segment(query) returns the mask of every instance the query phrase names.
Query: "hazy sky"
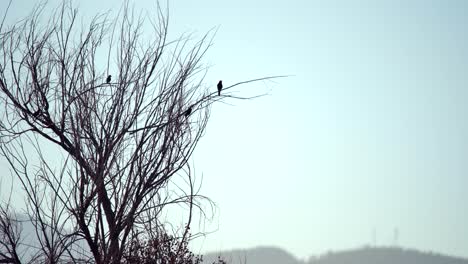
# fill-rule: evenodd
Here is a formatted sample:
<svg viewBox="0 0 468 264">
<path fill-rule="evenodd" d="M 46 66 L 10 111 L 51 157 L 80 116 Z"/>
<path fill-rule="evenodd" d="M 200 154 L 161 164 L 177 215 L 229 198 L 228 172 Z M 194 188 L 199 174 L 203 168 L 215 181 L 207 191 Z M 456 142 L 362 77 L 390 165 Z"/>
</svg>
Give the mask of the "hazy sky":
<svg viewBox="0 0 468 264">
<path fill-rule="evenodd" d="M 211 28 L 220 26 L 213 45 L 205 60 L 212 67 L 205 81 L 214 85 L 221 79 L 226 86 L 237 82 L 264 76 L 290 74 L 294 76 L 269 83 L 260 83 L 238 87 L 239 95 L 269 91 L 269 96 L 251 101 L 234 101 L 214 106 L 207 132 L 193 157 L 199 178 L 203 175 L 202 193 L 213 199 L 218 205 L 217 217 L 205 230 L 219 230 L 196 243 L 196 250 L 207 251 L 249 247 L 257 245 L 278 245 L 301 257 L 326 251 L 357 247 L 372 243 L 375 229 L 377 245 L 394 245 L 394 229 L 399 231 L 398 245 L 468 257 L 468 179 L 468 1 L 265 1 L 173 0 L 169 2 L 171 33 L 175 36 L 188 31 L 200 36 Z M 81 0 L 80 7 L 88 14 L 121 6 L 117 0 Z M 14 17 L 30 9 L 34 1 L 14 0 L 10 15 Z M 150 10 L 155 6 L 153 1 L 133 1 L 136 7 Z M 0 0 L 0 10 L 3 14 L 6 0 Z"/>
</svg>

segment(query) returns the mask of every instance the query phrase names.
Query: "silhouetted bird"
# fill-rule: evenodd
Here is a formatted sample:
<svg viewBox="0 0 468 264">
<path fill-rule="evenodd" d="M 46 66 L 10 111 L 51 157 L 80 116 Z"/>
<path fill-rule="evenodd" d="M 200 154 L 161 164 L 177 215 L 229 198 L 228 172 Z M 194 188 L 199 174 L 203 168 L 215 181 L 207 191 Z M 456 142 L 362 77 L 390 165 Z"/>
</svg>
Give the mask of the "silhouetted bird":
<svg viewBox="0 0 468 264">
<path fill-rule="evenodd" d="M 218 96 L 220 96 L 221 91 L 223 87 L 222 82 L 222 80 L 220 80 L 217 85 L 218 92 Z"/>
<path fill-rule="evenodd" d="M 106 78 L 106 82 L 108 85 L 111 81 L 111 75 L 108 75 L 107 80 Z"/>
<path fill-rule="evenodd" d="M 192 113 L 192 107 L 190 107 L 185 111 L 184 116 L 187 117 Z"/>
</svg>

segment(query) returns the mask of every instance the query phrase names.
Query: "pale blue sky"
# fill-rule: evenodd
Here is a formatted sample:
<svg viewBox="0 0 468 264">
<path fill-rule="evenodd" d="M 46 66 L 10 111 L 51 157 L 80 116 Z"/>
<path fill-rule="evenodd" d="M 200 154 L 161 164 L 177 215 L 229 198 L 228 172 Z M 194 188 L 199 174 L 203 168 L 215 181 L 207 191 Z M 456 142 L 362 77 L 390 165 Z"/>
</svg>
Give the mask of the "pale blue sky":
<svg viewBox="0 0 468 264">
<path fill-rule="evenodd" d="M 225 85 L 262 76 L 290 74 L 294 76 L 271 83 L 260 83 L 238 87 L 239 95 L 268 91 L 271 95 L 252 101 L 233 101 L 234 106 L 219 104 L 214 106 L 207 132 L 194 156 L 197 172 L 204 177 L 202 192 L 217 203 L 219 210 L 216 218 L 205 230 L 219 230 L 197 243 L 197 250 L 206 251 L 266 245 L 280 246 L 301 257 L 333 250 L 358 247 L 372 242 L 372 230 L 376 229 L 378 245 L 393 245 L 393 229 L 399 228 L 399 246 L 409 247 L 468 257 L 468 182 L 467 177 L 468 161 L 468 1 L 258 1 L 172 0 L 170 4 L 170 22 L 174 36 L 188 31 L 200 36 L 211 28 L 220 27 L 205 61 L 212 66 L 205 82 L 216 84 L 221 78 Z M 97 1 L 83 0 L 79 4 L 86 13 L 120 7 L 120 2 L 108 0 Z M 12 17 L 31 7 L 33 1 L 22 0 L 13 2 Z M 153 8 L 154 1 L 134 1 L 136 7 Z M 0 12 L 6 1 L 0 0 Z"/>
</svg>

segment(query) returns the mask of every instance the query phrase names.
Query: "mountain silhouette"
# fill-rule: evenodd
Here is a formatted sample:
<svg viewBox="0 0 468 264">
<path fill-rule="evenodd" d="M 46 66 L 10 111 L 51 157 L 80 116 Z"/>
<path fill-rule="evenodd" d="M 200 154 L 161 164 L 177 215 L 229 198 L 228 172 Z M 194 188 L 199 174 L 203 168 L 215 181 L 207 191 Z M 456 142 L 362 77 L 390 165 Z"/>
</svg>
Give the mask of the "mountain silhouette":
<svg viewBox="0 0 468 264">
<path fill-rule="evenodd" d="M 217 261 L 218 257 L 219 256 L 229 264 L 269 264 L 299 264 L 300 262 L 297 258 L 288 252 L 280 248 L 276 247 L 254 247 L 256 248 L 241 250 L 236 250 L 224 251 L 216 253 L 209 253 L 203 255 L 203 263 L 210 264 Z"/>
<path fill-rule="evenodd" d="M 468 264 L 468 259 L 450 256 L 429 252 L 423 252 L 415 250 L 395 247 L 367 247 L 356 249 L 343 251 L 329 252 L 323 255 L 311 257 L 306 261 L 301 260 L 284 250 L 276 247 L 258 247 L 250 249 L 225 251 L 205 254 L 203 258 L 204 262 L 210 264 L 217 261 L 218 255 L 229 264 Z"/>
<path fill-rule="evenodd" d="M 432 252 L 424 252 L 416 250 L 396 247 L 364 247 L 356 249 L 339 251 L 330 251 L 325 254 L 311 257 L 306 260 L 299 259 L 284 249 L 277 247 L 262 246 L 248 249 L 233 250 L 207 253 L 203 255 L 203 263 L 208 264 L 217 263 L 218 256 L 228 264 L 468 264 L 468 259 L 459 257 L 449 256 Z M 34 225 L 28 221 L 26 215 L 18 215 L 18 219 L 21 220 L 22 240 L 20 244 L 19 251 L 24 259 L 30 259 L 34 254 L 39 246 L 39 242 L 36 236 Z M 80 241 L 76 248 L 81 249 L 75 253 L 81 254 L 89 254 L 89 249 L 84 241 Z M 2 251 L 2 247 L 0 247 L 0 252 Z"/>
</svg>

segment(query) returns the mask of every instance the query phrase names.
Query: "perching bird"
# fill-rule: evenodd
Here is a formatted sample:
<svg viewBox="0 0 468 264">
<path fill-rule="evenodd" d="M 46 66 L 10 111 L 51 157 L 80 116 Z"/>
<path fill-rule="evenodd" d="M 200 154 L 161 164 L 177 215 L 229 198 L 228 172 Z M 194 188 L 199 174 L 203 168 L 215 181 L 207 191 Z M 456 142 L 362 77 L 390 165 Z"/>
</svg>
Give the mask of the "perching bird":
<svg viewBox="0 0 468 264">
<path fill-rule="evenodd" d="M 108 85 L 111 81 L 111 75 L 108 75 L 107 80 L 106 78 L 106 82 Z"/>
<path fill-rule="evenodd" d="M 187 117 L 192 113 L 192 107 L 190 107 L 185 111 L 184 116 Z"/>
<path fill-rule="evenodd" d="M 220 80 L 217 85 L 218 92 L 218 96 L 220 96 L 221 91 L 223 87 L 222 82 L 222 80 Z"/>
</svg>

